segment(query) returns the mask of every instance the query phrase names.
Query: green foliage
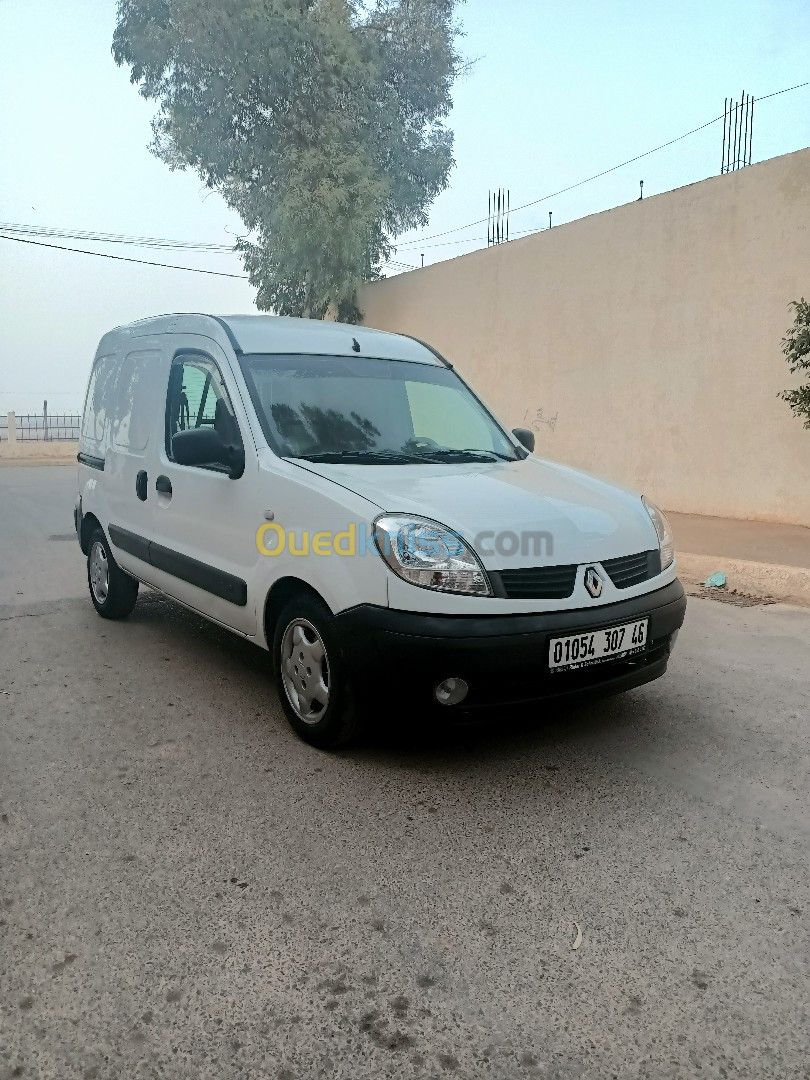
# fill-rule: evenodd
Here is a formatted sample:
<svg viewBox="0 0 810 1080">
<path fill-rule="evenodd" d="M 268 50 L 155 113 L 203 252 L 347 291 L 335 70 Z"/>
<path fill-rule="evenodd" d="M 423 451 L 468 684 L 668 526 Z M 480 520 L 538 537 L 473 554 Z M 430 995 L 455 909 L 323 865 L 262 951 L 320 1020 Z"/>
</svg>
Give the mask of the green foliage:
<svg viewBox="0 0 810 1080">
<path fill-rule="evenodd" d="M 427 223 L 427 208 L 446 186 L 453 163 L 451 133 L 443 123 L 451 106 L 451 87 L 461 65 L 455 46 L 454 0 L 120 0 L 112 53 L 118 65 L 128 65 L 141 95 L 158 103 L 152 150 L 173 168 L 192 168 L 239 213 L 251 237 L 238 242 L 260 308 L 322 318 L 331 305 L 346 317 L 360 318 L 353 298 L 359 283 L 376 278 L 397 234 Z"/>
<path fill-rule="evenodd" d="M 810 304 L 802 298 L 788 305 L 796 312 L 795 321 L 782 342 L 782 350 L 792 374 L 802 373 L 810 376 Z M 804 427 L 810 429 L 810 381 L 796 389 L 783 391 L 779 396 L 787 401 L 797 417 L 804 418 Z"/>
</svg>

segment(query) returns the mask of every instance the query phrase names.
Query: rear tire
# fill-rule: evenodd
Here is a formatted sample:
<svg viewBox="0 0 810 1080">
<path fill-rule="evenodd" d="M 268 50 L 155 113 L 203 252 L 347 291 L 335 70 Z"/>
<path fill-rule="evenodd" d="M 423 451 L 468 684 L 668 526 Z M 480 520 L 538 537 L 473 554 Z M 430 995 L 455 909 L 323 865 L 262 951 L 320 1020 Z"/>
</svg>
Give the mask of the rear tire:
<svg viewBox="0 0 810 1080">
<path fill-rule="evenodd" d="M 283 608 L 276 622 L 272 647 L 273 664 L 279 700 L 290 725 L 301 738 L 312 745 L 325 749 L 331 749 L 348 744 L 359 736 L 362 726 L 355 703 L 334 620 L 326 605 L 315 596 L 303 591 L 290 600 Z"/>
<path fill-rule="evenodd" d="M 95 529 L 90 538 L 87 560 L 88 583 L 92 602 L 99 615 L 109 619 L 121 619 L 127 617 L 134 608 L 138 594 L 139 583 L 121 570 L 114 558 L 103 530 L 99 527 Z"/>
</svg>

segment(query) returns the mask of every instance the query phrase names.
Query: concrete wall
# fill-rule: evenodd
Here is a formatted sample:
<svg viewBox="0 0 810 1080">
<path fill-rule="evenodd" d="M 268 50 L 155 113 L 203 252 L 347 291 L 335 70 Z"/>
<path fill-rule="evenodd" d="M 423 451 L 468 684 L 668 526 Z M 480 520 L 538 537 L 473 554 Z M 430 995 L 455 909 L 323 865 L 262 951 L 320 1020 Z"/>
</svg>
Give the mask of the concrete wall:
<svg viewBox="0 0 810 1080">
<path fill-rule="evenodd" d="M 677 511 L 810 525 L 810 434 L 776 395 L 796 383 L 781 354 L 780 342 L 791 321 L 787 302 L 810 293 L 810 150 L 805 150 L 524 238 L 370 285 L 359 298 L 369 326 L 412 334 L 433 344 L 471 381 L 509 426 L 534 426 L 538 454 L 603 475 L 650 494 L 665 507 Z"/>
</svg>

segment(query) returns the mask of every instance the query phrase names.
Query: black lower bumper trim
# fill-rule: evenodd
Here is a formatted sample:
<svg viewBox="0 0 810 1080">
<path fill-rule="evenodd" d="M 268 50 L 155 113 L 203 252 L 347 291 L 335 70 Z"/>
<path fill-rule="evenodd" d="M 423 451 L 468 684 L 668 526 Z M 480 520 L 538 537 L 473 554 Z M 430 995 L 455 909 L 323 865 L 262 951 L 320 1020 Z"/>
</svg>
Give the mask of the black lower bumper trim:
<svg viewBox="0 0 810 1080">
<path fill-rule="evenodd" d="M 525 615 L 487 616 L 447 616 L 398 611 L 365 605 L 337 615 L 345 657 L 361 693 L 366 690 L 380 702 L 380 694 L 432 704 L 434 687 L 444 678 L 464 678 L 471 689 L 463 704 L 442 710 L 446 712 L 538 700 L 583 697 L 621 692 L 659 677 L 666 671 L 673 634 L 682 626 L 686 605 L 684 591 L 678 579 L 654 592 L 596 608 Z M 551 672 L 547 664 L 550 637 L 614 626 L 646 615 L 650 621 L 645 652 L 575 671 Z"/>
</svg>

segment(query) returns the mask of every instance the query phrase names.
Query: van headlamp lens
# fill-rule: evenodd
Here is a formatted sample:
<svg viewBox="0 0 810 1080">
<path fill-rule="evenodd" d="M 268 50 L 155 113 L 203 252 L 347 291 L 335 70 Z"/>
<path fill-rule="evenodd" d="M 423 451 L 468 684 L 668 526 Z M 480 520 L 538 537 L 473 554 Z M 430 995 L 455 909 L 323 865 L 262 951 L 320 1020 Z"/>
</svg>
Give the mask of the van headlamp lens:
<svg viewBox="0 0 810 1080">
<path fill-rule="evenodd" d="M 493 596 L 488 577 L 477 557 L 467 543 L 455 532 L 433 520 L 400 515 L 383 515 L 374 522 L 376 546 L 391 570 L 404 580 L 419 587 L 445 592 L 475 596 Z"/>
<path fill-rule="evenodd" d="M 662 510 L 650 500 L 643 496 L 642 501 L 655 528 L 658 537 L 661 557 L 661 567 L 662 571 L 671 565 L 675 557 L 674 542 L 671 528 Z"/>
</svg>

